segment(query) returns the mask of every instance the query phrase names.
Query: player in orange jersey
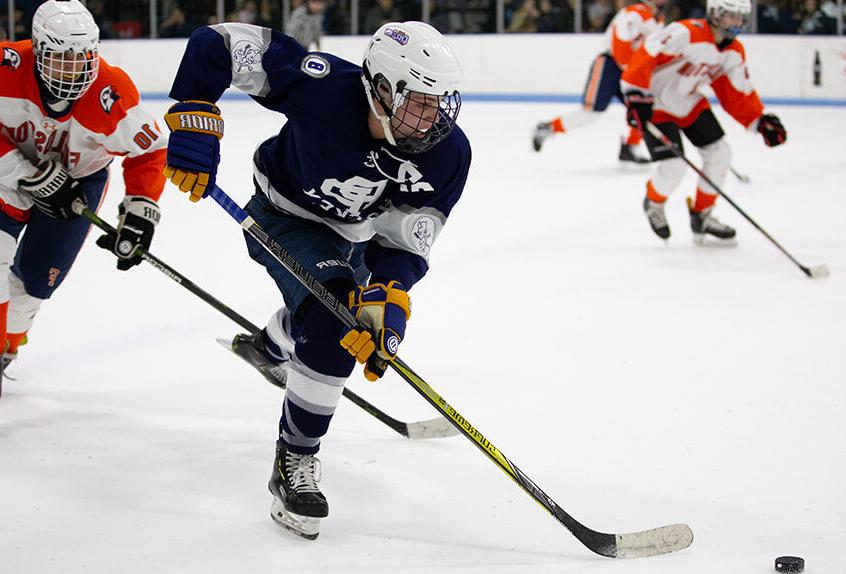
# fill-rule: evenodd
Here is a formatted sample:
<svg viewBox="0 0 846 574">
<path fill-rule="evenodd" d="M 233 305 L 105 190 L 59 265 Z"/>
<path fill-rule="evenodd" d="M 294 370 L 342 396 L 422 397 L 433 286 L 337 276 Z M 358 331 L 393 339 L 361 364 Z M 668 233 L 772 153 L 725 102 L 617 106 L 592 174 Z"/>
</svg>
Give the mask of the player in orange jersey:
<svg viewBox="0 0 846 574">
<path fill-rule="evenodd" d="M 122 69 L 110 66 L 98 55 L 99 31 L 90 12 L 77 0 L 49 0 L 39 6 L 33 18 L 32 40 L 0 44 L 0 266 L 0 372 L 16 355 L 17 347 L 22 343 L 42 302 L 51 296 L 65 278 L 83 244 L 90 224 L 72 208 L 79 199 L 94 211 L 99 206 L 108 183 L 108 167 L 115 156 L 124 156 L 123 171 L 127 194 L 120 206 L 117 235 L 97 240 L 118 255 L 118 269 L 128 269 L 140 261 L 135 248 L 148 248 L 160 215 L 157 201 L 163 189 L 166 140 L 151 116 L 140 109 L 138 91 Z"/>
<path fill-rule="evenodd" d="M 769 147 L 785 143 L 787 134 L 778 117 L 764 112 L 764 107 L 749 79 L 743 45 L 735 37 L 745 27 L 751 12 L 750 0 L 707 0 L 707 19 L 688 19 L 673 23 L 649 36 L 633 57 L 622 77 L 621 86 L 625 96 L 630 124 L 641 129 L 650 121 L 681 149 L 681 132 L 698 148 L 703 161 L 702 170 L 717 186 L 722 186 L 731 162 L 731 150 L 723 138 L 724 133 L 700 88 L 705 85 L 710 85 L 724 109 L 749 130 L 758 130 Z M 652 230 L 664 240 L 670 237 L 670 229 L 664 213 L 664 202 L 681 182 L 686 172 L 686 164 L 663 143 L 646 132 L 645 139 L 652 158 L 658 165 L 654 175 L 647 183 L 643 206 Z M 701 177 L 698 182 L 695 201 L 688 198 L 691 225 L 696 243 L 703 243 L 707 238 L 734 244 L 735 230 L 715 219 L 712 214 L 718 192 Z"/>
<path fill-rule="evenodd" d="M 596 57 L 592 64 L 582 97 L 582 107 L 566 116 L 559 116 L 550 121 L 542 122 L 536 127 L 533 137 L 533 148 L 538 152 L 547 138 L 556 133 L 563 133 L 593 123 L 608 106 L 615 95 L 622 102 L 619 84 L 622 71 L 626 69 L 634 52 L 642 45 L 644 38 L 661 26 L 663 22 L 662 12 L 668 0 L 641 0 L 622 9 L 614 16 L 605 33 L 605 51 Z M 649 163 L 648 159 L 638 156 L 634 150 L 643 139 L 638 129 L 630 128 L 620 141 L 619 160 L 640 163 Z"/>
</svg>

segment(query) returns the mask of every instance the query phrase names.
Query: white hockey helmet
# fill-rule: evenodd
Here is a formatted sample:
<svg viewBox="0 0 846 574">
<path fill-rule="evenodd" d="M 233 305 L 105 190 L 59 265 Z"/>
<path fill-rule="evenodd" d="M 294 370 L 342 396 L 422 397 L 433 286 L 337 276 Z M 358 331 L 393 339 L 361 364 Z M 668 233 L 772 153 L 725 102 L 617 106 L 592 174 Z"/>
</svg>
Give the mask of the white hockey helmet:
<svg viewBox="0 0 846 574">
<path fill-rule="evenodd" d="M 743 31 L 748 25 L 751 15 L 752 8 L 750 0 L 707 0 L 706 5 L 706 10 L 709 23 L 713 26 L 723 31 L 728 38 L 733 38 Z M 742 24 L 728 27 L 723 26 L 722 22 L 724 14 L 734 14 L 742 17 Z"/>
<path fill-rule="evenodd" d="M 31 37 L 38 71 L 41 79 L 49 92 L 57 99 L 71 101 L 80 98 L 96 79 L 98 73 L 99 59 L 98 51 L 99 37 L 99 29 L 87 8 L 78 0 L 48 0 L 39 6 L 33 17 Z"/>
<path fill-rule="evenodd" d="M 430 148 L 447 137 L 454 127 L 462 102 L 458 88 L 462 74 L 460 65 L 453 51 L 441 33 L 431 26 L 422 22 L 412 22 L 388 23 L 380 27 L 373 36 L 364 54 L 362 79 L 372 112 L 380 121 L 389 143 L 406 152 L 419 153 Z"/>
</svg>

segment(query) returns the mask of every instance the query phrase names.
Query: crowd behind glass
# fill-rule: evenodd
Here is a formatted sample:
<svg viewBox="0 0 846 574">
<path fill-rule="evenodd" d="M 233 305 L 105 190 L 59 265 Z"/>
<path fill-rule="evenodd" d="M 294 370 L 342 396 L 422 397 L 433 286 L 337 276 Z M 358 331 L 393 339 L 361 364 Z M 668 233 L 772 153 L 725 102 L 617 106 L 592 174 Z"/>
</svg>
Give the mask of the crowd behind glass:
<svg viewBox="0 0 846 574">
<path fill-rule="evenodd" d="M 615 12 L 632 0 L 323 0 L 318 4 L 323 16 L 323 33 L 328 35 L 371 34 L 384 22 L 403 20 L 425 20 L 444 33 L 550 33 L 603 32 Z M 102 39 L 155 37 L 164 38 L 187 37 L 196 27 L 226 21 L 250 23 L 284 30 L 288 15 L 307 0 L 156 0 L 153 6 L 149 0 L 87 0 L 87 4 L 100 27 Z M 844 33 L 844 0 L 756 0 L 752 21 L 752 31 L 764 34 L 802 34 L 825 35 Z M 32 15 L 41 0 L 2 0 L 0 6 L 0 41 L 28 39 Z M 674 0 L 666 13 L 667 22 L 690 17 L 704 17 L 704 0 Z M 14 20 L 14 31 L 9 30 L 9 20 Z"/>
</svg>

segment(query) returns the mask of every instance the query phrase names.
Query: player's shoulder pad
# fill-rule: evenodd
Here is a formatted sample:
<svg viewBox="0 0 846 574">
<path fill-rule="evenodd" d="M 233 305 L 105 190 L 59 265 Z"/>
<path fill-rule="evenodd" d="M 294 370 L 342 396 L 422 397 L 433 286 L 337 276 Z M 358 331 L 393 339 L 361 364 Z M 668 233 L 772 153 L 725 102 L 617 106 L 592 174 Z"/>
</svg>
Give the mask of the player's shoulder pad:
<svg viewBox="0 0 846 574">
<path fill-rule="evenodd" d="M 645 5 L 641 3 L 637 3 L 628 6 L 623 9 L 632 13 L 636 13 L 641 16 L 644 21 L 654 18 L 654 16 L 650 8 Z"/>
<path fill-rule="evenodd" d="M 359 75 L 362 72 L 361 67 L 337 56 L 328 53 L 318 52 L 308 52 L 302 59 L 300 66 L 301 72 L 307 76 L 316 79 L 323 79 L 331 74 L 338 75 L 343 73 L 352 72 Z"/>
<path fill-rule="evenodd" d="M 17 42 L 0 42 L 0 95 L 7 97 L 14 97 L 18 98 L 27 97 L 34 98 L 37 94 L 37 87 L 34 74 L 34 58 L 30 39 Z"/>
<path fill-rule="evenodd" d="M 691 43 L 695 42 L 712 41 L 713 37 L 710 28 L 705 19 L 684 19 L 670 24 L 666 27 L 669 28 L 676 26 L 680 26 L 687 30 L 689 34 Z"/>
<path fill-rule="evenodd" d="M 733 51 L 738 53 L 742 61 L 745 61 L 745 48 L 741 42 L 735 37 L 730 44 L 724 48 L 724 51 Z"/>
<path fill-rule="evenodd" d="M 139 104 L 140 98 L 137 88 L 127 74 L 119 67 L 109 65 L 101 56 L 99 66 L 98 77 L 86 93 L 75 106 L 74 115 L 85 127 L 93 131 L 107 135 L 112 133 L 116 128 L 117 124 L 127 115 L 127 111 Z"/>
</svg>

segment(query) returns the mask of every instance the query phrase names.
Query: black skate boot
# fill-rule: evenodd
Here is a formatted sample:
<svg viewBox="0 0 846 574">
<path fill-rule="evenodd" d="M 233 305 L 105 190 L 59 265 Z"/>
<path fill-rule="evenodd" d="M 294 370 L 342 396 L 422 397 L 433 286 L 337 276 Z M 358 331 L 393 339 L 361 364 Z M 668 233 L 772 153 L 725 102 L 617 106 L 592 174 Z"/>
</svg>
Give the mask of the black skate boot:
<svg viewBox="0 0 846 574">
<path fill-rule="evenodd" d="M 320 461 L 313 455 L 302 455 L 288 451 L 281 439 L 277 442 L 275 463 L 268 487 L 274 498 L 271 509 L 271 518 L 278 524 L 307 539 L 313 540 L 318 537 L 320 520 L 328 516 L 328 503 L 316 484 L 320 481 Z"/>
<path fill-rule="evenodd" d="M 540 151 L 544 141 L 552 134 L 552 128 L 549 122 L 543 122 L 538 124 L 533 135 L 533 147 L 536 152 Z"/>
<path fill-rule="evenodd" d="M 694 237 L 694 242 L 700 245 L 710 244 L 714 244 L 726 246 L 732 246 L 736 245 L 736 232 L 734 228 L 722 223 L 711 215 L 714 206 L 709 207 L 699 212 L 693 211 L 693 201 L 689 196 L 687 200 L 690 216 L 691 227 Z"/>
<path fill-rule="evenodd" d="M 217 339 L 220 344 L 228 348 L 256 369 L 272 384 L 282 389 L 286 388 L 287 374 L 287 358 L 280 361 L 271 356 L 266 347 L 264 339 L 265 335 L 262 331 L 252 335 L 242 334 L 236 335 L 231 342 L 224 339 Z"/>
<path fill-rule="evenodd" d="M 644 197 L 643 208 L 645 212 L 652 230 L 659 238 L 666 240 L 670 237 L 670 229 L 665 214 L 664 207 L 664 203 L 655 202 L 646 197 Z"/>
<path fill-rule="evenodd" d="M 621 144 L 618 159 L 623 162 L 628 162 L 638 164 L 647 164 L 651 162 L 650 158 L 643 157 L 635 153 L 634 146 L 626 144 L 625 142 L 621 142 Z"/>
</svg>

